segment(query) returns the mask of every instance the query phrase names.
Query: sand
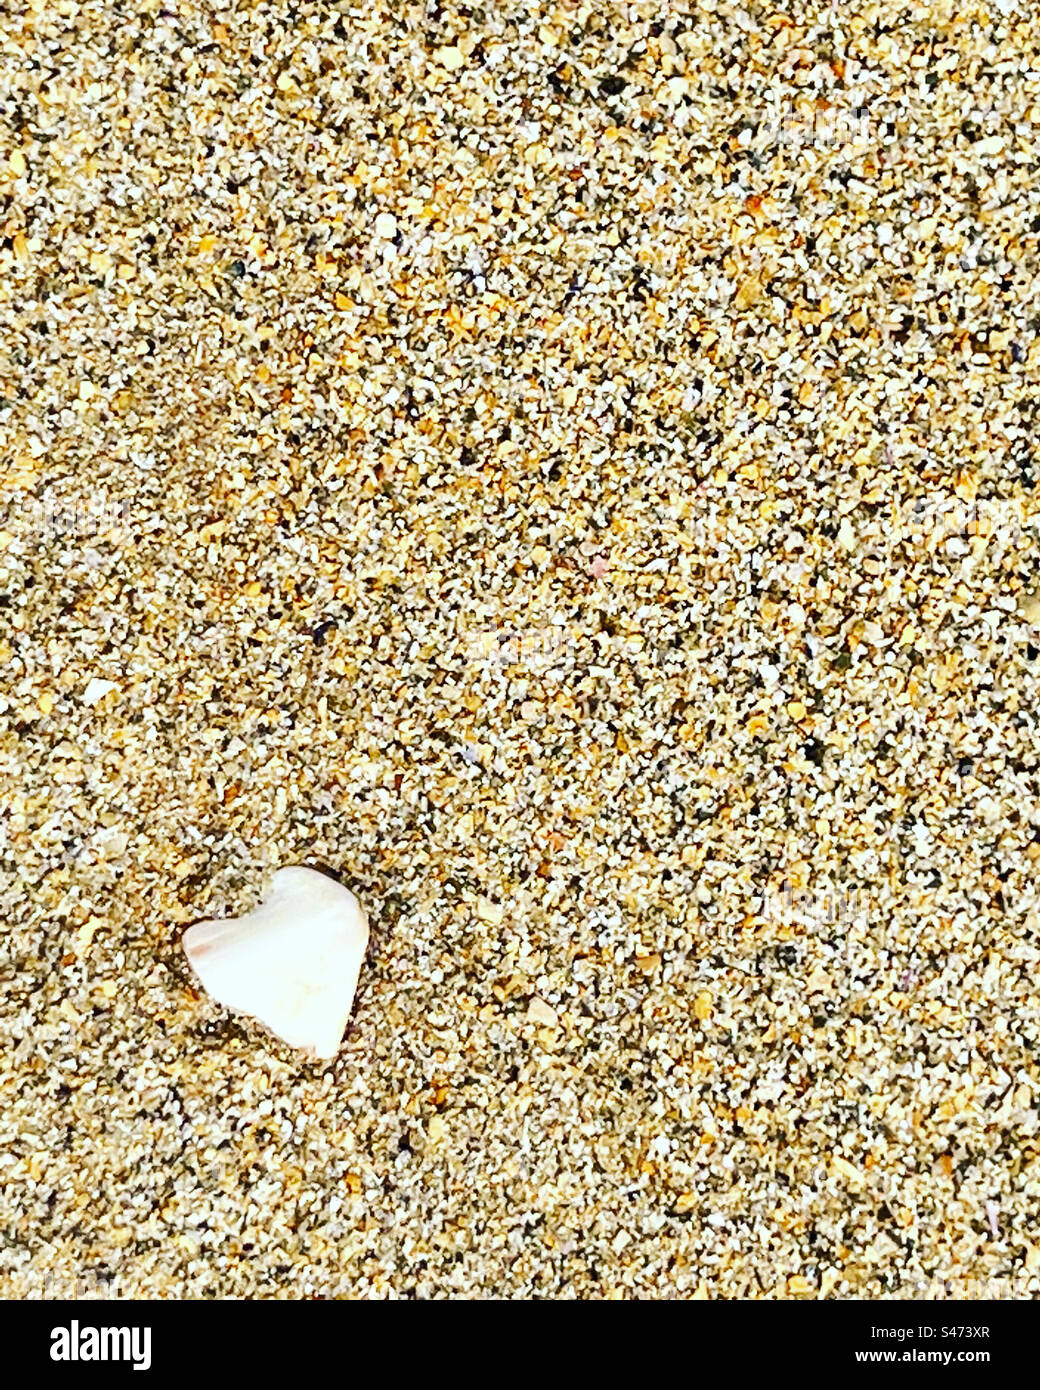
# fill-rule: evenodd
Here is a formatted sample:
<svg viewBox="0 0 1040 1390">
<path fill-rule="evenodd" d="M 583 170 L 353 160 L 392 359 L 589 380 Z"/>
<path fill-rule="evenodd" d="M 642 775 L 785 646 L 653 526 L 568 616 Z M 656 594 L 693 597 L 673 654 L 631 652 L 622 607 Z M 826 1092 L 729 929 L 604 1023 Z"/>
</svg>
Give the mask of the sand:
<svg viewBox="0 0 1040 1390">
<path fill-rule="evenodd" d="M 1025 5 L 491 5 L 143 4 L 36 0 L 0 20 L 0 699 L 2 967 L 0 1293 L 9 1296 L 745 1298 L 1030 1297 L 1040 1293 L 1038 1058 L 1037 466 L 1040 23 Z M 358 893 L 372 925 L 352 1023 L 334 1062 L 311 1063 L 199 994 L 178 942 L 189 922 L 249 911 L 284 864 L 324 867 Z"/>
</svg>

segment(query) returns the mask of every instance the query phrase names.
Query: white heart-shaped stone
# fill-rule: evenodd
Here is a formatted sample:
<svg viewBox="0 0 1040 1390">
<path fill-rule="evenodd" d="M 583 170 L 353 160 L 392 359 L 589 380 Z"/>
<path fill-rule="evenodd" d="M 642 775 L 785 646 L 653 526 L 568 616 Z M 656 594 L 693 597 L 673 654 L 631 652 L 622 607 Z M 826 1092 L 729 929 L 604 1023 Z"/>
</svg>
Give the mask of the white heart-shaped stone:
<svg viewBox="0 0 1040 1390">
<path fill-rule="evenodd" d="M 355 895 L 328 875 L 303 867 L 288 867 L 275 872 L 269 892 L 254 911 L 239 918 L 201 921 L 186 930 L 182 941 L 190 963 L 208 994 L 226 1007 L 253 1016 L 290 1045 L 316 1058 L 332 1058 L 337 1052 L 349 1018 L 368 937 L 367 921 Z"/>
</svg>

